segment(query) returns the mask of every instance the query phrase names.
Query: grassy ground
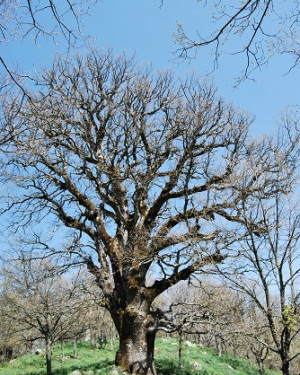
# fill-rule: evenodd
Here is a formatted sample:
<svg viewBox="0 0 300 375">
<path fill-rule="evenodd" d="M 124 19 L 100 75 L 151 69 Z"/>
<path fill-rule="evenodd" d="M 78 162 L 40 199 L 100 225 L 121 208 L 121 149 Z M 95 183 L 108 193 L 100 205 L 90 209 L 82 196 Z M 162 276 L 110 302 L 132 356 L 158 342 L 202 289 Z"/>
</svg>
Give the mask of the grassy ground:
<svg viewBox="0 0 300 375">
<path fill-rule="evenodd" d="M 165 339 L 158 339 L 156 343 L 155 362 L 159 375 L 258 375 L 258 370 L 252 364 L 245 360 L 236 358 L 229 355 L 225 355 L 219 358 L 213 350 L 194 347 L 185 347 L 183 352 L 184 366 L 181 370 L 178 366 L 178 349 L 177 340 L 167 338 Z M 107 350 L 92 349 L 89 343 L 79 343 L 77 351 L 78 355 L 78 359 L 69 358 L 73 351 L 72 344 L 66 344 L 65 351 L 66 358 L 62 361 L 60 346 L 54 346 L 52 367 L 53 369 L 53 375 L 70 375 L 72 371 L 79 370 L 82 375 L 109 375 L 114 366 L 114 353 Z M 0 364 L 0 375 L 46 375 L 45 357 L 33 354 L 22 357 L 6 363 Z M 266 375 L 279 375 L 279 373 L 270 371 Z"/>
</svg>

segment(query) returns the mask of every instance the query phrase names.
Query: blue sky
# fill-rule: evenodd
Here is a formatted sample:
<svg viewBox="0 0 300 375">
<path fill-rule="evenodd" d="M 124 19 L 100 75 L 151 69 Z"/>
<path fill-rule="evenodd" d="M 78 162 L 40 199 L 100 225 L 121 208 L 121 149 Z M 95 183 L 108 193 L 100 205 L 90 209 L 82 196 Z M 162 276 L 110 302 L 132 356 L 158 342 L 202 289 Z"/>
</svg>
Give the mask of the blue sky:
<svg viewBox="0 0 300 375">
<path fill-rule="evenodd" d="M 191 71 L 203 76 L 212 70 L 212 59 L 209 51 L 200 51 L 196 60 L 190 61 L 176 62 L 174 52 L 177 48 L 173 41 L 173 34 L 176 30 L 176 23 L 181 22 L 186 30 L 192 34 L 198 31 L 209 30 L 211 26 L 208 13 L 201 7 L 197 1 L 165 0 L 162 8 L 159 0 L 104 0 L 99 2 L 92 8 L 91 15 L 83 18 L 84 23 L 83 32 L 91 36 L 89 43 L 91 47 L 103 48 L 112 47 L 116 53 L 124 51 L 135 55 L 137 60 L 140 64 L 151 63 L 158 69 L 172 69 L 181 76 Z M 256 82 L 246 81 L 237 88 L 233 88 L 234 80 L 245 66 L 245 61 L 239 56 L 232 56 L 224 54 L 220 61 L 219 68 L 209 76 L 219 89 L 220 94 L 226 99 L 242 109 L 248 110 L 257 118 L 253 127 L 253 134 L 259 135 L 265 132 L 269 133 L 274 127 L 280 111 L 289 105 L 299 104 L 299 85 L 300 81 L 299 68 L 294 69 L 291 73 L 285 75 L 290 65 L 290 61 L 282 55 L 272 59 L 269 65 L 254 74 Z M 23 41 L 17 41 L 7 44 L 2 43 L 2 54 L 10 64 L 15 64 L 29 72 L 40 69 L 40 66 L 49 66 L 56 52 L 66 53 L 66 44 L 62 42 L 56 44 L 44 38 L 39 39 L 36 45 L 28 38 Z M 77 51 L 83 52 L 87 47 L 81 45 Z"/>
<path fill-rule="evenodd" d="M 196 0 L 164 0 L 164 6 L 160 8 L 160 0 L 102 0 L 92 8 L 91 16 L 83 18 L 85 25 L 82 32 L 90 35 L 89 45 L 100 49 L 113 48 L 116 54 L 125 51 L 131 54 L 135 54 L 137 60 L 140 64 L 151 63 L 158 69 L 173 69 L 178 75 L 183 76 L 191 71 L 203 76 L 211 71 L 212 65 L 211 55 L 206 51 L 199 52 L 198 59 L 179 63 L 174 61 L 176 47 L 173 42 L 173 34 L 176 30 L 176 23 L 181 22 L 187 31 L 193 33 L 197 30 L 207 29 L 211 27 L 207 15 Z M 257 82 L 247 81 L 241 84 L 237 89 L 233 88 L 234 80 L 245 66 L 245 61 L 238 56 L 223 55 L 218 69 L 209 76 L 219 88 L 219 92 L 226 99 L 242 109 L 249 110 L 256 118 L 251 132 L 255 135 L 260 135 L 265 132 L 270 133 L 275 127 L 280 111 L 289 105 L 299 105 L 299 87 L 300 79 L 299 68 L 284 76 L 290 65 L 290 60 L 280 56 L 272 59 L 268 67 L 264 67 L 262 71 L 256 71 L 254 77 Z M 40 38 L 35 45 L 29 37 L 23 41 L 17 40 L 7 43 L 1 42 L 1 55 L 10 66 L 17 65 L 20 71 L 31 74 L 44 66 L 50 67 L 55 53 L 67 53 L 66 42 L 57 40 L 58 44 L 53 43 L 50 39 Z M 78 52 L 83 53 L 89 48 L 81 44 L 77 50 L 70 51 L 70 54 Z M 0 230 L 3 237 L 6 232 L 6 224 L 5 219 L 0 222 Z"/>
</svg>

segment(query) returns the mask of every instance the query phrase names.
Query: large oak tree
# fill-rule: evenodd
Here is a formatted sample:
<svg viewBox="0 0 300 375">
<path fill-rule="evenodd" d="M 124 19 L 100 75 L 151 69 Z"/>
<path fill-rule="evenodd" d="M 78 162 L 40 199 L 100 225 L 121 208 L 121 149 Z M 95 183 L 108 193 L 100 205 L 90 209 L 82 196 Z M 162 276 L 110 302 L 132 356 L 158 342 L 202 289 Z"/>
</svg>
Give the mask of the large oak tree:
<svg viewBox="0 0 300 375">
<path fill-rule="evenodd" d="M 74 234 L 69 253 L 71 257 L 81 257 L 96 280 L 103 293 L 103 302 L 111 314 L 120 338 L 116 361 L 123 371 L 136 374 L 155 374 L 154 357 L 154 340 L 159 325 L 160 313 L 150 307 L 156 297 L 181 280 L 186 280 L 194 273 L 213 263 L 222 262 L 228 255 L 226 248 L 232 241 L 231 230 L 236 233 L 245 222 L 239 210 L 246 198 L 258 193 L 267 198 L 288 178 L 293 165 L 292 150 L 294 145 L 291 139 L 276 145 L 270 140 L 260 142 L 252 140 L 247 131 L 251 120 L 216 96 L 214 88 L 192 77 L 182 81 L 174 78 L 170 72 L 155 73 L 149 68 L 139 68 L 126 56 L 113 57 L 111 53 L 102 54 L 94 51 L 85 58 L 78 58 L 73 61 L 57 60 L 51 70 L 43 72 L 36 82 L 40 90 L 30 95 L 31 99 L 20 108 L 15 97 L 3 104 L 5 126 L 16 130 L 15 135 L 6 146 L 5 172 L 19 187 L 18 193 L 8 204 L 14 213 L 13 217 L 19 225 L 53 216 Z M 259 233 L 259 225 L 247 222 L 247 227 Z M 155 279 L 148 277 L 151 272 Z"/>
</svg>

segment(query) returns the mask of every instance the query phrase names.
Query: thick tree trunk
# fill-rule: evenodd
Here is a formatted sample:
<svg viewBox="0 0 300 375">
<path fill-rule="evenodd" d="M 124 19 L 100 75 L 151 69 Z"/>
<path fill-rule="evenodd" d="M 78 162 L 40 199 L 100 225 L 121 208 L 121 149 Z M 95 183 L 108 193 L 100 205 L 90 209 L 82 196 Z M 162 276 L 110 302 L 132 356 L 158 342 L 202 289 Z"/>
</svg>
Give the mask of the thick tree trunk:
<svg viewBox="0 0 300 375">
<path fill-rule="evenodd" d="M 119 324 L 116 324 L 119 332 L 119 336 L 120 340 L 119 345 L 119 349 L 116 355 L 116 365 L 119 366 L 122 371 L 129 374 L 146 375 L 156 375 L 156 370 L 154 364 L 154 350 L 156 329 L 153 315 L 138 308 L 128 308 L 118 313 Z"/>
</svg>

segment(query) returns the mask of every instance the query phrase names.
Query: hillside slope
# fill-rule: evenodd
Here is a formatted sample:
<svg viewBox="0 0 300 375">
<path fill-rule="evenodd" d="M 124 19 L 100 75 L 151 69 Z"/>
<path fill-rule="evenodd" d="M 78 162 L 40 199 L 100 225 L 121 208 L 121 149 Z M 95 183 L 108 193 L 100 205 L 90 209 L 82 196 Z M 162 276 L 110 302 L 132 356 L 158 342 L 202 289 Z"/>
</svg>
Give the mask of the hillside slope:
<svg viewBox="0 0 300 375">
<path fill-rule="evenodd" d="M 189 347 L 185 346 L 183 352 L 184 367 L 181 370 L 178 365 L 178 342 L 174 339 L 165 338 L 157 340 L 155 354 L 157 371 L 159 375 L 258 375 L 258 371 L 253 363 L 225 354 L 219 358 L 213 350 L 196 347 Z M 82 375 L 106 375 L 111 374 L 114 367 L 114 353 L 106 349 L 100 350 L 91 348 L 89 343 L 79 343 L 77 351 L 78 359 L 71 358 L 72 352 L 72 344 L 66 344 L 65 349 L 65 358 L 62 360 L 60 347 L 55 345 L 53 353 L 53 375 L 70 375 L 72 371 L 79 370 Z M 46 375 L 45 360 L 43 356 L 33 354 L 18 358 L 9 362 L 0 364 L 0 375 Z M 267 371 L 267 375 L 279 375 L 279 373 L 274 371 Z"/>
</svg>

